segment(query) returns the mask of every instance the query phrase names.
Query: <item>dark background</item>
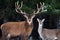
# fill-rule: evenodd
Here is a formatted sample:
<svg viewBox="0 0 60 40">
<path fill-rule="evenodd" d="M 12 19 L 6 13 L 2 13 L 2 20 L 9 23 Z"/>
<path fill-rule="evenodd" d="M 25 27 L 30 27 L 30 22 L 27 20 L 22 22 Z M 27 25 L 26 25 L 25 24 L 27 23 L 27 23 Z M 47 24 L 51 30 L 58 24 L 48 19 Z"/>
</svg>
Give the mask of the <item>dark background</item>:
<svg viewBox="0 0 60 40">
<path fill-rule="evenodd" d="M 32 37 L 38 39 L 39 37 L 39 35 L 37 31 L 38 27 L 38 24 L 36 19 L 38 18 L 42 20 L 44 17 L 45 19 L 43 27 L 45 28 L 52 29 L 60 28 L 60 0 L 22 0 L 18 0 L 20 3 L 22 1 L 24 2 L 24 7 L 23 5 L 22 10 L 30 14 L 34 11 L 32 10 L 37 10 L 36 7 L 37 2 L 39 5 L 39 2 L 44 2 L 46 7 L 45 9 L 47 9 L 47 11 L 42 13 L 41 13 L 34 18 L 33 20 L 34 24 L 34 28 L 31 35 L 34 36 Z M 0 0 L 0 25 L 6 22 L 14 21 L 15 22 L 20 21 L 24 21 L 26 19 L 24 17 L 15 11 L 15 3 L 17 0 L 5 0 Z M 2 36 L 1 33 L 1 29 L 0 32 L 0 38 Z"/>
</svg>

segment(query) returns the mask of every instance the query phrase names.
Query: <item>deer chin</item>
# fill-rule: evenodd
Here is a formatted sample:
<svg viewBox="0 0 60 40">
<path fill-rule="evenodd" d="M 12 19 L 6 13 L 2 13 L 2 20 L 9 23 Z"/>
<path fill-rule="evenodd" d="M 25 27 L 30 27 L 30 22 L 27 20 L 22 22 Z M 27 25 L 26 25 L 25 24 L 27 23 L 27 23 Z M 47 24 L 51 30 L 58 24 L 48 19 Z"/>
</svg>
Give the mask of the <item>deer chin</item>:
<svg viewBox="0 0 60 40">
<path fill-rule="evenodd" d="M 28 21 L 28 24 L 31 25 L 32 21 Z"/>
</svg>

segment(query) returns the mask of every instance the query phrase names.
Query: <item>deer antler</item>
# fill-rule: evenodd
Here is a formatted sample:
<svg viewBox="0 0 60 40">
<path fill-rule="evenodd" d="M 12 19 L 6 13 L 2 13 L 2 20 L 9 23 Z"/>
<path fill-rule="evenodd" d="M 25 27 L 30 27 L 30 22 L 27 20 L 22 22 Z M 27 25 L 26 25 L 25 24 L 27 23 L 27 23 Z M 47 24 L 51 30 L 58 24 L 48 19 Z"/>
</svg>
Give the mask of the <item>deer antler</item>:
<svg viewBox="0 0 60 40">
<path fill-rule="evenodd" d="M 19 1 L 15 2 L 15 9 L 17 13 L 27 14 L 21 10 L 21 9 L 23 5 L 23 1 L 21 2 L 21 6 L 19 5 Z"/>
<path fill-rule="evenodd" d="M 44 6 L 44 2 L 43 5 L 40 1 L 40 5 L 41 5 L 39 8 L 37 3 L 37 12 L 35 11 L 32 13 L 37 14 L 43 12 Z"/>
</svg>

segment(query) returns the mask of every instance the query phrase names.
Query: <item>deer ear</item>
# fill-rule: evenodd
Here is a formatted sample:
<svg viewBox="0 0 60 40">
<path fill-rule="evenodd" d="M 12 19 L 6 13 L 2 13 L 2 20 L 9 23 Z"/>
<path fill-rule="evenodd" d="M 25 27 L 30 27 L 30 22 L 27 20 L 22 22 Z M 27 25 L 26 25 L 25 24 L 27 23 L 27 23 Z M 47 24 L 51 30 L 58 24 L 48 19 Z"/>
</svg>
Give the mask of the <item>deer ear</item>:
<svg viewBox="0 0 60 40">
<path fill-rule="evenodd" d="M 37 17 L 37 21 L 39 22 L 40 21 Z"/>
<path fill-rule="evenodd" d="M 44 20 L 46 19 L 42 19 L 42 22 L 46 21 Z"/>
</svg>

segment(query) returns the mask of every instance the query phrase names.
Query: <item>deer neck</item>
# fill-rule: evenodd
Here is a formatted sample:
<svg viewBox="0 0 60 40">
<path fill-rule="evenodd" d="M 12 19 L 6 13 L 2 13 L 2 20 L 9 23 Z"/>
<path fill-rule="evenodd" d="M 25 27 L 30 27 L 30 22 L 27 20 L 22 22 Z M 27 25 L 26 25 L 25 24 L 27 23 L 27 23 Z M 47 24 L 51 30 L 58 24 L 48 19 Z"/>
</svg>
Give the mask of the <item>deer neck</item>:
<svg viewBox="0 0 60 40">
<path fill-rule="evenodd" d="M 39 24 L 38 26 L 38 30 L 40 37 L 42 36 L 43 26 Z"/>
<path fill-rule="evenodd" d="M 25 25 L 26 35 L 30 36 L 29 35 L 31 34 L 33 27 L 33 22 L 30 24 L 29 25 L 26 21 Z"/>
</svg>

